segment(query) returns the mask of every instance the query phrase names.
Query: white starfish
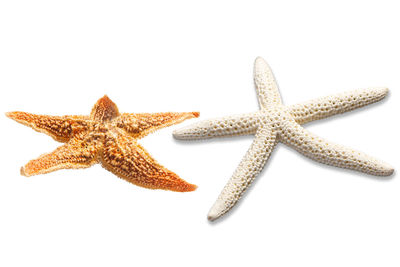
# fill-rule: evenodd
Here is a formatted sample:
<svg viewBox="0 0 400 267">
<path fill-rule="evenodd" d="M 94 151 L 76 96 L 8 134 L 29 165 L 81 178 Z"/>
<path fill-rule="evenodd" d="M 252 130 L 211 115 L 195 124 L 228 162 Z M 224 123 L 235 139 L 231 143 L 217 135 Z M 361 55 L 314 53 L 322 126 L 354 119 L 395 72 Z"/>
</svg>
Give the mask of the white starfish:
<svg viewBox="0 0 400 267">
<path fill-rule="evenodd" d="M 389 165 L 365 154 L 343 146 L 332 143 L 319 137 L 300 126 L 302 124 L 352 110 L 378 101 L 384 98 L 388 92 L 388 88 L 373 88 L 361 90 L 356 90 L 331 96 L 319 98 L 299 104 L 288 106 L 282 104 L 278 88 L 271 70 L 268 65 L 262 58 L 258 57 L 255 61 L 254 74 L 254 80 L 258 95 L 260 110 L 256 112 L 202 121 L 177 130 L 173 134 L 175 138 L 190 140 L 251 134 L 255 134 L 255 139 L 231 178 L 226 185 L 215 203 L 209 212 L 208 219 L 215 220 L 229 211 L 237 202 L 263 168 L 277 142 L 282 142 L 292 147 L 304 155 L 319 162 L 334 166 L 355 170 L 376 176 L 387 176 L 393 173 L 393 168 Z"/>
</svg>

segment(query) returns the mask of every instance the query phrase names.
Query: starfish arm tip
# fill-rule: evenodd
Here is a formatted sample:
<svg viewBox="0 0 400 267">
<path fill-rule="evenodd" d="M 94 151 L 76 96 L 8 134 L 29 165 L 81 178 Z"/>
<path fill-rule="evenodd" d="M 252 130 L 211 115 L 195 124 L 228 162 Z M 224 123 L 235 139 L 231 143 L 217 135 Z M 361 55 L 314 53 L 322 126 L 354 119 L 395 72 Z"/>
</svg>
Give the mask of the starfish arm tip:
<svg viewBox="0 0 400 267">
<path fill-rule="evenodd" d="M 222 216 L 221 212 L 218 211 L 220 210 L 215 207 L 215 204 L 210 210 L 207 216 L 207 219 L 210 221 L 214 221 L 218 219 L 218 218 Z"/>
<path fill-rule="evenodd" d="M 199 187 L 197 185 L 191 184 L 187 187 L 187 188 L 186 192 L 190 192 L 194 191 Z"/>
<path fill-rule="evenodd" d="M 174 130 L 172 134 L 175 139 L 181 139 L 180 136 L 181 138 L 181 133 L 183 129 L 182 128 L 180 129 Z"/>
<path fill-rule="evenodd" d="M 207 219 L 210 221 L 214 221 L 219 217 L 216 217 L 212 215 L 208 214 Z"/>
<path fill-rule="evenodd" d="M 376 96 L 376 100 L 374 102 L 378 101 L 382 99 L 388 95 L 389 91 L 390 90 L 386 87 L 372 87 L 367 89 L 363 91 L 366 92 L 372 92 L 372 94 Z"/>
<path fill-rule="evenodd" d="M 17 112 L 5 112 L 5 116 L 11 119 L 16 120 L 16 116 Z"/>
<path fill-rule="evenodd" d="M 368 173 L 372 175 L 385 177 L 390 176 L 394 173 L 395 170 L 394 169 L 391 165 L 385 162 L 381 161 L 377 159 L 372 159 L 375 163 L 371 169 Z"/>
<path fill-rule="evenodd" d="M 258 63 L 265 62 L 265 61 L 261 56 L 257 56 L 255 60 L 255 63 Z"/>
<path fill-rule="evenodd" d="M 192 112 L 193 116 L 197 118 L 198 117 L 200 116 L 200 112 Z"/>
<path fill-rule="evenodd" d="M 172 191 L 181 192 L 191 192 L 195 191 L 198 187 L 197 185 L 192 184 L 185 182 L 184 181 L 184 185 L 179 187 L 180 188 L 172 189 Z"/>
<path fill-rule="evenodd" d="M 25 169 L 25 167 L 21 167 L 20 170 L 20 174 L 23 176 L 28 177 L 32 175 L 28 173 L 27 173 Z"/>
<path fill-rule="evenodd" d="M 391 165 L 387 164 L 386 163 L 382 173 L 382 176 L 391 176 L 394 172 L 395 171 L 393 167 Z"/>
<path fill-rule="evenodd" d="M 382 91 L 383 94 L 386 95 L 388 94 L 389 90 L 387 87 L 381 87 L 377 89 L 381 91 Z"/>
<path fill-rule="evenodd" d="M 172 134 L 175 139 L 182 140 L 190 140 L 199 139 L 195 137 L 199 137 L 201 135 L 199 126 L 199 123 L 197 123 L 178 129 L 174 130 Z M 204 124 L 204 122 L 201 122 L 201 124 Z"/>
</svg>

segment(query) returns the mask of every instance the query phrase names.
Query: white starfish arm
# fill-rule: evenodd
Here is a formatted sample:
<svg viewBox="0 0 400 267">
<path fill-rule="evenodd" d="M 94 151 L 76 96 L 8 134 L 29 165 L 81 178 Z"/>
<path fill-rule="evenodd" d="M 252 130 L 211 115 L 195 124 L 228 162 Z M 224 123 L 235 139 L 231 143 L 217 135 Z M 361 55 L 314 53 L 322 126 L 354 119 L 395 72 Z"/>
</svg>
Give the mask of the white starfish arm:
<svg viewBox="0 0 400 267">
<path fill-rule="evenodd" d="M 224 188 L 209 212 L 208 219 L 212 221 L 220 217 L 230 210 L 237 202 L 259 173 L 260 173 L 269 157 L 276 143 L 276 135 L 269 126 L 261 126 L 257 131 L 254 140 L 252 144 L 232 176 Z"/>
<path fill-rule="evenodd" d="M 176 139 L 189 140 L 203 139 L 207 139 L 215 137 L 222 137 L 244 135 L 253 134 L 256 132 L 258 125 L 258 119 L 257 112 L 253 113 L 243 114 L 214 119 L 207 120 L 192 124 L 186 127 L 181 128 L 174 131 L 173 135 Z"/>
<path fill-rule="evenodd" d="M 369 156 L 361 152 L 336 144 L 330 142 L 306 130 L 293 120 L 287 120 L 282 127 L 282 132 L 279 136 L 279 140 L 295 149 L 304 155 L 319 162 L 338 167 L 350 169 L 378 176 L 387 176 L 392 174 L 394 170 L 390 165 Z"/>
<path fill-rule="evenodd" d="M 322 97 L 305 102 L 289 106 L 288 110 L 297 123 L 301 124 L 329 117 L 338 114 L 353 110 L 381 100 L 388 94 L 388 88 L 369 88 L 367 89 L 360 89 L 342 93 L 331 96 Z"/>
<path fill-rule="evenodd" d="M 274 77 L 272 71 L 266 61 L 263 58 L 259 57 L 255 59 L 254 68 L 254 81 L 257 92 L 259 103 L 262 109 L 272 105 L 281 104 L 281 100 L 277 84 Z"/>
</svg>

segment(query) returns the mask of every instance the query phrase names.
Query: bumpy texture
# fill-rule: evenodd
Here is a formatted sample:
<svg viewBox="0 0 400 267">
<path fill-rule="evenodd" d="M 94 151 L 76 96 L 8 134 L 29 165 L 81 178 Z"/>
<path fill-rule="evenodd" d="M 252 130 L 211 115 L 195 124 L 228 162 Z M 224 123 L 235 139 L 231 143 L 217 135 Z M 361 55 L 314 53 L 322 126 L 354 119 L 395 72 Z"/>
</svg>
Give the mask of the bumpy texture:
<svg viewBox="0 0 400 267">
<path fill-rule="evenodd" d="M 222 191 L 218 199 L 208 214 L 208 219 L 212 221 L 228 211 L 233 207 L 263 168 L 276 143 L 276 135 L 268 125 L 260 127 L 257 131 L 255 138 L 252 144 L 227 184 Z"/>
<path fill-rule="evenodd" d="M 356 90 L 345 93 L 315 99 L 307 102 L 289 106 L 282 105 L 277 85 L 271 70 L 265 61 L 261 58 L 257 58 L 255 62 L 254 75 L 255 86 L 257 90 L 260 110 L 256 112 L 202 121 L 174 131 L 174 138 L 190 140 L 251 134 L 255 134 L 255 138 L 251 146 L 211 209 L 208 215 L 209 220 L 214 220 L 222 216 L 234 206 L 255 178 L 261 171 L 269 157 L 276 143 L 281 142 L 287 144 L 306 156 L 319 162 L 334 166 L 355 170 L 373 175 L 386 176 L 393 174 L 393 168 L 387 164 L 360 152 L 332 143 L 317 136 L 304 129 L 299 125 L 345 112 L 379 101 L 387 95 L 389 89 L 383 88 L 373 88 L 361 90 Z"/>
<path fill-rule="evenodd" d="M 120 114 L 116 105 L 105 95 L 103 98 L 99 99 L 93 108 L 90 116 L 58 116 L 36 115 L 23 112 L 13 112 L 5 113 L 8 117 L 32 128 L 37 131 L 45 133 L 57 140 L 66 143 L 54 151 L 29 162 L 21 169 L 21 174 L 27 176 L 47 173 L 61 169 L 74 168 L 86 168 L 97 163 L 101 163 L 103 167 L 120 177 L 136 185 L 152 189 L 161 189 L 181 192 L 192 191 L 196 189 L 195 185 L 188 183 L 172 172 L 168 170 L 155 161 L 137 142 L 137 140 L 160 128 L 169 126 L 190 118 L 199 117 L 199 112 L 174 113 L 170 112 L 164 113 Z"/>
</svg>

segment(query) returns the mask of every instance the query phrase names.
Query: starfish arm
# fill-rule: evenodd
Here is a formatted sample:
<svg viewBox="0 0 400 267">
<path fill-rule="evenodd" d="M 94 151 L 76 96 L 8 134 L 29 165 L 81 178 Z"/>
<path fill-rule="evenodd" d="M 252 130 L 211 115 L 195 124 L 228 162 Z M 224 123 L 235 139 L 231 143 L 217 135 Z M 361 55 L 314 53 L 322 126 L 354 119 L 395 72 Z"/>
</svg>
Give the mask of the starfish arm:
<svg viewBox="0 0 400 267">
<path fill-rule="evenodd" d="M 371 104 L 381 100 L 388 94 L 388 88 L 369 88 L 367 89 L 360 89 L 325 97 L 318 98 L 310 101 L 289 106 L 288 109 L 290 113 L 296 121 L 301 124 L 329 117 L 334 115 L 339 114 L 359 108 L 369 104 Z"/>
<path fill-rule="evenodd" d="M 253 134 L 256 132 L 258 125 L 258 117 L 256 113 L 250 113 L 246 114 L 243 114 L 225 117 L 224 118 L 212 119 L 203 121 L 189 125 L 189 126 L 178 129 L 173 132 L 173 136 L 177 139 L 188 140 L 207 139 L 215 137 L 223 137 L 244 135 Z"/>
<path fill-rule="evenodd" d="M 38 159 L 29 161 L 25 166 L 21 168 L 21 174 L 25 176 L 29 176 L 48 173 L 61 169 L 67 169 L 86 168 L 91 166 L 97 162 L 97 153 L 99 149 L 99 144 L 94 140 L 88 140 L 84 134 L 73 138 L 67 143 L 59 147 L 54 151 L 50 153 L 41 155 Z"/>
<path fill-rule="evenodd" d="M 103 97 L 99 99 L 93 107 L 91 112 L 90 117 L 92 120 L 100 122 L 104 122 L 109 121 L 119 116 L 119 113 L 117 105 L 106 95 L 103 96 Z"/>
<path fill-rule="evenodd" d="M 260 57 L 255 59 L 254 68 L 254 81 L 258 96 L 259 103 L 262 109 L 268 107 L 272 105 L 281 104 L 281 100 L 277 84 L 274 77 L 272 71 L 266 61 Z"/>
<path fill-rule="evenodd" d="M 114 125 L 124 130 L 133 137 L 137 138 L 141 138 L 161 128 L 167 127 L 181 122 L 187 119 L 194 118 L 199 116 L 199 112 L 183 112 L 179 113 L 175 112 L 168 112 L 164 113 L 139 113 L 133 114 L 129 113 L 125 113 L 120 116 L 113 121 Z"/>
<path fill-rule="evenodd" d="M 229 211 L 238 201 L 246 190 L 251 184 L 257 175 L 260 173 L 269 157 L 276 143 L 276 136 L 268 126 L 262 126 L 257 130 L 254 141 L 247 152 L 232 176 L 224 188 L 216 201 L 208 213 L 208 219 L 212 221 L 217 219 Z"/>
<path fill-rule="evenodd" d="M 24 112 L 15 111 L 17 112 L 10 112 L 6 113 L 6 116 L 22 124 L 32 128 L 37 131 L 44 133 L 50 136 L 57 141 L 62 142 L 66 142 L 70 140 L 74 135 L 87 129 L 90 123 L 87 117 L 83 116 L 59 116 L 37 115 Z"/>
<path fill-rule="evenodd" d="M 100 159 L 103 167 L 118 176 L 133 184 L 150 189 L 161 189 L 181 192 L 194 191 L 197 186 L 186 182 L 177 175 L 163 167 L 152 158 L 145 149 L 138 144 L 136 140 L 125 134 L 114 131 L 113 136 L 109 135 L 106 137 L 105 146 L 101 154 Z"/>
<path fill-rule="evenodd" d="M 389 165 L 365 154 L 337 144 L 332 143 L 306 130 L 293 120 L 288 120 L 283 126 L 282 132 L 280 135 L 280 141 L 292 147 L 304 155 L 312 159 L 322 163 L 338 167 L 350 169 L 377 176 L 389 176 L 394 172 L 393 168 Z"/>
</svg>

